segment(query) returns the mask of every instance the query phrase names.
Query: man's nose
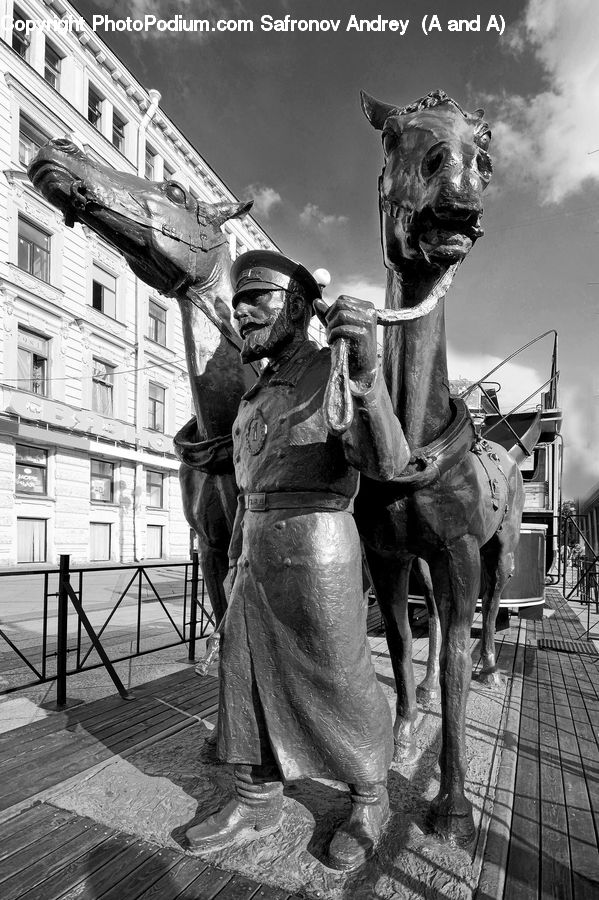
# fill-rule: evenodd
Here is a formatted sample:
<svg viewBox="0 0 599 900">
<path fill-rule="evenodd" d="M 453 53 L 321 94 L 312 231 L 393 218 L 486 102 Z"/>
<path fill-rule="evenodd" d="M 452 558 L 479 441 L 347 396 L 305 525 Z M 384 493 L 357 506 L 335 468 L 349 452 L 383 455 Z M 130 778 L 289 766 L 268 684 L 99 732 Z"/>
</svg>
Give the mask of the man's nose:
<svg viewBox="0 0 599 900">
<path fill-rule="evenodd" d="M 244 301 L 240 300 L 234 307 L 233 313 L 234 319 L 238 320 L 247 314 L 247 305 Z"/>
</svg>

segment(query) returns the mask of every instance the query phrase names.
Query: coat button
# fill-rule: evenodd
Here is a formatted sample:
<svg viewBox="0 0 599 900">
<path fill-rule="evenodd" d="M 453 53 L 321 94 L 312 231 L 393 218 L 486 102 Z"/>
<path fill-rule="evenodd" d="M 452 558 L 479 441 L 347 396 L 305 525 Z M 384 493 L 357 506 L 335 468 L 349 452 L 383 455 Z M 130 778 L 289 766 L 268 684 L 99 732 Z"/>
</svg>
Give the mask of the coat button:
<svg viewBox="0 0 599 900">
<path fill-rule="evenodd" d="M 289 557 L 285 558 L 283 562 L 284 566 L 289 567 L 291 567 L 292 563 L 292 561 Z"/>
<path fill-rule="evenodd" d="M 249 560 L 245 559 L 243 565 L 245 569 L 249 568 L 250 562 L 249 564 Z"/>
<path fill-rule="evenodd" d="M 239 436 L 241 432 L 241 431 L 240 427 L 236 427 L 234 432 L 236 436 Z"/>
<path fill-rule="evenodd" d="M 235 462 L 238 463 L 239 463 L 241 458 L 239 454 L 237 454 L 235 458 Z"/>
</svg>

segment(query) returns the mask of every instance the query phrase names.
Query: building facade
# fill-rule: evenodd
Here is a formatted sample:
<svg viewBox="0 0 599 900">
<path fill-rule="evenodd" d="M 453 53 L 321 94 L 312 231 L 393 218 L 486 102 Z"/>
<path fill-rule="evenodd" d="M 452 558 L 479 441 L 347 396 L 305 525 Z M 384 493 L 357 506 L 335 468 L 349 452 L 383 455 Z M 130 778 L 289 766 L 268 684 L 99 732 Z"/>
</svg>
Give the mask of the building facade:
<svg viewBox="0 0 599 900">
<path fill-rule="evenodd" d="M 26 20 L 79 18 L 75 9 L 62 0 L 44 3 L 39 0 L 0 0 L 0 171 L 0 259 L 0 566 L 57 562 L 60 553 L 70 553 L 73 562 L 102 561 L 125 562 L 144 559 L 189 557 L 190 531 L 183 515 L 172 437 L 192 414 L 179 312 L 176 302 L 158 295 L 132 274 L 121 255 L 80 223 L 67 229 L 60 213 L 43 199 L 22 175 L 38 148 L 50 138 L 69 136 L 100 163 L 157 181 L 174 178 L 205 202 L 236 199 L 159 107 L 159 92 L 143 88 L 121 62 L 83 22 L 71 30 L 25 29 Z M 250 217 L 226 223 L 232 256 L 251 248 L 278 249 Z"/>
</svg>

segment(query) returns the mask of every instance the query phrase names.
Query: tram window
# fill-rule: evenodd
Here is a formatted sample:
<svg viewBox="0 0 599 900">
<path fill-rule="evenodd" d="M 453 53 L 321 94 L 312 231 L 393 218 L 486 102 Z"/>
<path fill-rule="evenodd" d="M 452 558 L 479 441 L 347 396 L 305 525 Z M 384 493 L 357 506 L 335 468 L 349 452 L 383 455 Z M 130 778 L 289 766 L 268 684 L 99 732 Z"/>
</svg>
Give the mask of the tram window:
<svg viewBox="0 0 599 900">
<path fill-rule="evenodd" d="M 522 465 L 522 473 L 524 481 L 545 482 L 547 479 L 547 473 L 546 458 L 547 452 L 545 447 L 540 447 L 534 450 L 534 455 L 527 460 L 528 465 Z"/>
</svg>

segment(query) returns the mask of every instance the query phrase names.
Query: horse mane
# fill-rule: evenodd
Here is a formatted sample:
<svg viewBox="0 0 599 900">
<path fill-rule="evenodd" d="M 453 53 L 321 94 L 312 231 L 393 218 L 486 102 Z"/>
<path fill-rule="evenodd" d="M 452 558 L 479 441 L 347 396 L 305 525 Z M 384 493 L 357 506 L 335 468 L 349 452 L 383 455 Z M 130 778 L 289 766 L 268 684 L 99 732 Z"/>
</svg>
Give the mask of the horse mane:
<svg viewBox="0 0 599 900">
<path fill-rule="evenodd" d="M 445 104 L 451 104 L 468 120 L 476 120 L 481 119 L 484 114 L 484 110 L 478 110 L 474 113 L 469 113 L 463 109 L 459 103 L 452 98 L 443 90 L 438 89 L 429 92 L 428 94 L 401 108 L 398 108 L 394 115 L 401 116 L 410 114 Z"/>
</svg>

